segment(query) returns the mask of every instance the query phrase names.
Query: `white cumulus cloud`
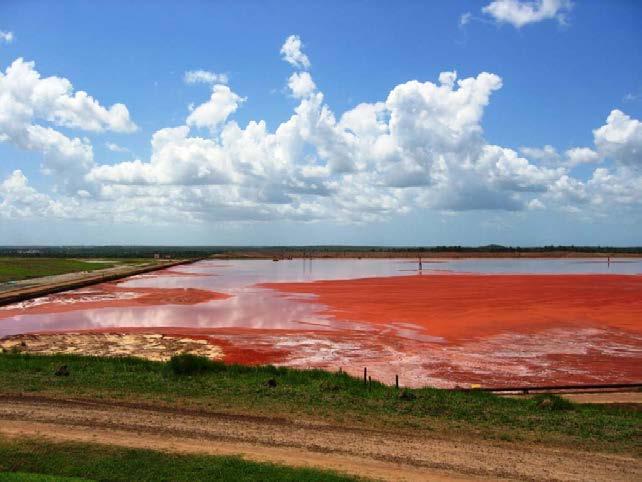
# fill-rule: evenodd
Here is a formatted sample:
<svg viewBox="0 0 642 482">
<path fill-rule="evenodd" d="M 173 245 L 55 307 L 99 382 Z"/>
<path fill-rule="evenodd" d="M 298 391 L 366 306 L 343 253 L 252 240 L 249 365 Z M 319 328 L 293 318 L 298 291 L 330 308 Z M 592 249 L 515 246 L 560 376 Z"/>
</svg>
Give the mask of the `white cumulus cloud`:
<svg viewBox="0 0 642 482">
<path fill-rule="evenodd" d="M 21 170 L 14 170 L 7 178 L 0 183 L 0 219 L 33 218 L 68 218 L 73 216 L 76 206 L 74 202 L 62 202 L 58 200 L 54 200 L 47 195 L 41 193 L 29 185 L 28 180 Z"/>
<path fill-rule="evenodd" d="M 204 128 L 214 129 L 227 119 L 239 106 L 245 99 L 236 94 L 227 85 L 215 84 L 212 89 L 212 93 L 210 99 L 204 103 L 199 105 L 194 108 L 186 120 L 187 125 Z"/>
<path fill-rule="evenodd" d="M 302 52 L 303 45 L 301 39 L 296 35 L 290 35 L 281 48 L 281 54 L 284 60 L 286 61 L 296 68 L 309 69 L 311 64 L 306 54 Z"/>
<path fill-rule="evenodd" d="M 71 82 L 64 78 L 53 76 L 43 78 L 35 68 L 34 62 L 27 62 L 18 57 L 4 72 L 0 72 L 0 141 L 9 142 L 20 148 L 41 153 L 43 157 L 43 172 L 57 174 L 57 181 L 68 189 L 75 189 L 82 181 L 82 175 L 94 166 L 93 149 L 88 139 L 77 137 L 69 137 L 53 127 L 60 127 L 97 132 L 108 131 L 128 133 L 138 129 L 130 118 L 126 105 L 118 103 L 107 108 L 83 91 L 74 92 Z"/>
<path fill-rule="evenodd" d="M 9 31 L 4 31 L 0 30 L 0 42 L 8 44 L 13 42 L 14 38 L 15 38 L 13 32 Z"/>
<path fill-rule="evenodd" d="M 288 81 L 288 86 L 291 90 L 292 94 L 295 98 L 300 98 L 307 97 L 315 91 L 316 86 L 311 76 L 308 72 L 296 72 L 291 75 Z"/>
<path fill-rule="evenodd" d="M 528 24 L 535 23 L 550 19 L 555 19 L 562 24 L 566 23 L 566 17 L 574 4 L 569 0 L 494 0 L 489 4 L 482 8 L 482 12 L 494 18 L 494 20 L 500 23 L 507 23 L 512 25 L 518 29 Z"/>
<path fill-rule="evenodd" d="M 615 109 L 609 115 L 607 119 L 607 123 L 594 131 L 594 141 L 599 151 L 602 155 L 611 157 L 617 162 L 623 165 L 631 167 L 642 168 L 642 122 L 633 118 L 619 110 Z"/>
<path fill-rule="evenodd" d="M 107 142 L 106 141 L 105 146 L 109 151 L 114 152 L 124 153 L 129 152 L 129 149 L 128 149 L 117 144 L 112 142 Z"/>
<path fill-rule="evenodd" d="M 460 27 L 464 27 L 465 25 L 469 24 L 473 17 L 471 12 L 467 12 L 463 14 L 462 14 L 459 19 L 459 25 Z"/>
<path fill-rule="evenodd" d="M 565 151 L 567 162 L 570 167 L 582 164 L 587 164 L 599 162 L 601 160 L 600 156 L 597 152 L 590 148 L 584 147 L 575 147 Z"/>
<path fill-rule="evenodd" d="M 515 150 L 489 142 L 484 136 L 483 121 L 485 109 L 502 86 L 502 78 L 490 72 L 459 79 L 456 72 L 443 72 L 434 80 L 411 80 L 392 87 L 375 102 L 364 102 L 341 113 L 333 111 L 307 71 L 299 70 L 300 60 L 287 83 L 297 103 L 289 117 L 272 129 L 260 118 L 241 125 L 233 118 L 245 101 L 227 85 L 214 84 L 209 98 L 192 109 L 180 125 L 158 129 L 151 137 L 149 158 L 113 163 L 96 163 L 90 142 L 81 137 L 68 137 L 46 125 L 34 124 L 41 103 L 18 96 L 19 86 L 1 84 L 8 76 L 0 77 L 0 87 L 17 99 L 7 103 L 0 95 L 0 139 L 43 154 L 46 165 L 68 188 L 51 195 L 36 192 L 20 172 L 11 175 L 0 190 L 1 207 L 12 216 L 56 216 L 144 223 L 234 221 L 255 222 L 285 219 L 297 221 L 325 220 L 340 223 L 366 223 L 422 208 L 451 212 L 477 209 L 510 211 L 559 210 L 590 216 L 618 211 L 642 212 L 642 174 L 639 169 L 642 129 L 640 121 L 620 111 L 611 111 L 604 125 L 594 130 L 594 146 L 576 147 L 560 152 L 553 146 Z M 602 162 L 585 181 L 570 174 L 574 165 Z M 50 123 L 75 122 L 70 114 L 54 117 Z"/>
<path fill-rule="evenodd" d="M 218 83 L 223 84 L 227 84 L 229 80 L 227 74 L 219 74 L 214 72 L 203 70 L 193 70 L 184 72 L 184 82 L 188 84 L 193 84 L 200 83 L 211 84 Z"/>
</svg>

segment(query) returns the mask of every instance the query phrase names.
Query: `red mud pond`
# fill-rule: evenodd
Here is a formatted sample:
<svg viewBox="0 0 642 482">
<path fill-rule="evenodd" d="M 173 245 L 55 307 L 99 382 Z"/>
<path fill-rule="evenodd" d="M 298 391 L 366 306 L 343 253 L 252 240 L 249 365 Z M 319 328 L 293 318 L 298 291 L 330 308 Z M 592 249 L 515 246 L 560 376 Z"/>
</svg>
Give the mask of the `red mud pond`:
<svg viewBox="0 0 642 482">
<path fill-rule="evenodd" d="M 205 261 L 192 264 L 0 307 L 0 337 L 30 333 L 131 333 L 160 334 L 204 341 L 220 348 L 226 362 L 267 363 L 303 368 L 340 369 L 359 376 L 366 366 L 373 378 L 392 384 L 397 373 L 402 385 L 447 387 L 477 384 L 484 386 L 523 384 L 618 383 L 642 382 L 642 259 L 557 259 L 497 259 L 429 260 L 419 273 L 416 261 L 395 259 L 346 259 L 298 260 L 272 261 L 267 260 Z"/>
</svg>

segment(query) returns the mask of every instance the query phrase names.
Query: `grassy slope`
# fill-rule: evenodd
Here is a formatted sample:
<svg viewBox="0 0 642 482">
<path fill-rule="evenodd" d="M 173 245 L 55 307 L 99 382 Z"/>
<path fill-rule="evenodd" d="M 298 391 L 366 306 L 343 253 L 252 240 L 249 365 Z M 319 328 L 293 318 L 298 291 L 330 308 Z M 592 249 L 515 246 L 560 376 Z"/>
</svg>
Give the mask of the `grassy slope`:
<svg viewBox="0 0 642 482">
<path fill-rule="evenodd" d="M 10 281 L 26 279 L 84 271 L 92 271 L 112 267 L 119 264 L 137 264 L 143 262 L 149 262 L 149 259 L 143 260 L 124 260 L 116 259 L 104 260 L 107 262 L 89 262 L 77 259 L 59 258 L 36 258 L 0 257 L 0 283 Z"/>
<path fill-rule="evenodd" d="M 0 472 L 0 482 L 86 482 L 92 479 L 73 477 L 67 477 L 59 475 L 50 475 L 39 473 L 13 472 Z M 0 448 L 0 454 L 6 455 Z"/>
<path fill-rule="evenodd" d="M 395 388 L 376 383 L 369 389 L 359 380 L 346 375 L 315 370 L 303 371 L 271 367 L 250 367 L 216 364 L 205 373 L 192 376 L 174 374 L 165 364 L 133 359 L 114 359 L 68 356 L 34 356 L 4 353 L 0 355 L 0 385 L 2 393 L 19 393 L 31 392 L 70 397 L 144 401 L 150 403 L 233 412 L 304 418 L 317 418 L 353 425 L 409 430 L 420 432 L 433 431 L 460 436 L 474 436 L 493 439 L 534 441 L 557 445 L 640 454 L 642 447 L 642 413 L 631 409 L 592 405 L 542 406 L 537 399 L 509 399 L 482 392 L 460 392 L 432 389 L 422 389 L 407 391 L 417 397 L 411 400 L 400 399 Z M 53 371 L 62 364 L 69 365 L 70 377 L 55 377 Z M 267 387 L 266 381 L 272 377 L 277 381 L 276 388 Z"/>
<path fill-rule="evenodd" d="M 165 480 L 190 482 L 197 481 L 248 481 L 265 480 L 294 481 L 345 481 L 354 479 L 319 470 L 287 467 L 246 461 L 238 457 L 224 457 L 193 455 L 177 455 L 139 449 L 130 449 L 108 446 L 71 443 L 60 444 L 33 440 L 13 440 L 0 438 L 0 480 L 46 482 L 62 480 L 76 481 L 95 480 L 124 481 L 161 481 Z M 58 477 L 72 477 L 63 479 Z"/>
</svg>

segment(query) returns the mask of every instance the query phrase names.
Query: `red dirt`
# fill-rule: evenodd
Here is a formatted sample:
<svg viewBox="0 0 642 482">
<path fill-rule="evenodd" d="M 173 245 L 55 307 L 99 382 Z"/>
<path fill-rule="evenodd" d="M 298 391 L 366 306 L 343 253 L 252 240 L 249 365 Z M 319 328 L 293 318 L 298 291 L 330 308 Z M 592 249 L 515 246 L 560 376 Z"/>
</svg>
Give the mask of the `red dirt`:
<svg viewBox="0 0 642 482">
<path fill-rule="evenodd" d="M 610 327 L 642 334 L 642 276 L 620 275 L 423 275 L 293 283 L 266 283 L 261 286 L 289 293 L 311 293 L 318 296 L 308 301 L 327 305 L 324 313 L 341 319 L 382 324 L 393 322 L 403 322 L 422 326 L 429 335 L 443 337 L 451 343 L 508 332 L 531 333 L 549 328 L 572 327 Z"/>
<path fill-rule="evenodd" d="M 103 283 L 89 289 L 62 293 L 55 295 L 50 295 L 52 302 L 49 302 L 31 306 L 27 305 L 20 308 L 0 310 L 0 319 L 6 318 L 25 313 L 34 314 L 64 312 L 97 308 L 129 307 L 151 305 L 188 305 L 229 298 L 231 295 L 206 290 L 191 288 L 137 288 L 121 287 L 114 283 Z M 113 299 L 101 299 L 97 301 L 82 301 L 96 292 L 101 296 L 115 295 Z M 118 293 L 134 293 L 138 295 L 133 298 L 118 298 Z M 52 301 L 58 299 L 70 302 L 60 303 Z"/>
<path fill-rule="evenodd" d="M 288 353 L 283 350 L 279 350 L 269 347 L 262 347 L 252 346 L 245 344 L 236 344 L 228 340 L 220 338 L 209 338 L 209 342 L 221 347 L 223 351 L 223 359 L 226 363 L 230 363 L 246 365 L 259 365 L 281 363 L 287 359 Z"/>
</svg>

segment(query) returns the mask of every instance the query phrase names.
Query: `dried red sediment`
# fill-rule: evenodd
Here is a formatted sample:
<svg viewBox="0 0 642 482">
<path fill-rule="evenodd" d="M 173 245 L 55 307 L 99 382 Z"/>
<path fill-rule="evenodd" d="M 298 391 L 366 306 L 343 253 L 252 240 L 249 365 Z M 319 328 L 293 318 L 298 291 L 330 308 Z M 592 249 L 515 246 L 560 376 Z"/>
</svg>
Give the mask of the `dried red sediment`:
<svg viewBox="0 0 642 482">
<path fill-rule="evenodd" d="M 289 355 L 288 350 L 276 349 L 268 344 L 262 343 L 258 344 L 256 334 L 250 333 L 250 340 L 240 341 L 238 334 L 231 334 L 228 338 L 222 338 L 215 336 L 210 337 L 211 343 L 221 347 L 223 351 L 223 359 L 226 363 L 248 365 L 256 365 L 277 364 L 285 362 Z"/>
<path fill-rule="evenodd" d="M 303 300 L 327 306 L 323 313 L 340 319 L 379 324 L 402 322 L 421 326 L 429 335 L 442 337 L 451 343 L 503 333 L 531 333 L 550 328 L 571 327 L 610 327 L 642 334 L 642 276 L 634 275 L 423 275 L 291 283 L 266 283 L 259 285 L 286 293 L 315 294 L 315 298 Z"/>
<path fill-rule="evenodd" d="M 386 350 L 380 350 L 381 358 L 361 359 L 388 380 L 397 369 L 415 385 L 433 384 L 443 386 L 459 383 L 479 383 L 486 385 L 599 383 L 639 382 L 642 378 L 642 282 L 642 276 L 616 275 L 425 275 L 291 283 L 268 283 L 260 285 L 288 294 L 314 294 L 300 300 L 324 305 L 321 314 L 339 319 L 367 323 L 380 328 L 380 336 L 373 336 L 372 343 L 363 343 L 363 349 L 372 348 L 376 354 L 376 345 L 383 344 L 393 348 L 391 337 L 383 336 L 387 329 L 400 323 L 417 325 L 428 335 L 441 338 L 443 343 L 422 342 L 418 339 L 401 339 L 395 356 L 386 358 Z"/>
</svg>

